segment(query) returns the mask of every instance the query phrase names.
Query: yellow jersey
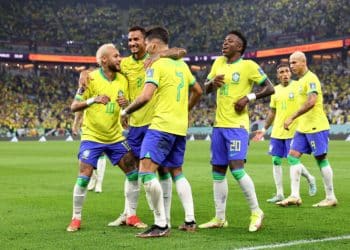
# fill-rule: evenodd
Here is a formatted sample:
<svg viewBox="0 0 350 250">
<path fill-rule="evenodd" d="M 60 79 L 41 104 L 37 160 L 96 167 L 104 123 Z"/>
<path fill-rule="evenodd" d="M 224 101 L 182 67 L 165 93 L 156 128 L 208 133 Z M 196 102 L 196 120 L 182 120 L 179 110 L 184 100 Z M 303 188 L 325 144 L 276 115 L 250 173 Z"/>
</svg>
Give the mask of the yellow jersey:
<svg viewBox="0 0 350 250">
<path fill-rule="evenodd" d="M 156 84 L 157 89 L 153 97 L 155 99 L 154 112 L 151 124 L 149 128 L 168 133 L 184 136 L 186 135 L 188 126 L 188 103 L 189 87 L 195 83 L 195 79 L 186 63 L 182 59 L 176 60 L 168 58 L 161 58 L 154 63 L 146 72 L 146 78 L 145 80 L 146 84 Z"/>
<path fill-rule="evenodd" d="M 141 93 L 143 89 L 145 80 L 145 75 L 144 62 L 150 55 L 146 54 L 142 59 L 137 60 L 131 55 L 127 57 L 122 59 L 121 64 L 121 73 L 127 78 L 128 82 L 129 95 L 126 98 L 132 103 Z M 152 100 L 140 109 L 131 114 L 129 120 L 129 125 L 135 127 L 139 127 L 151 124 L 152 115 L 153 115 L 154 100 Z"/>
<path fill-rule="evenodd" d="M 98 103 L 95 103 L 85 109 L 84 114 L 82 128 L 82 136 L 81 140 L 87 140 L 96 142 L 109 144 L 125 140 L 124 136 L 122 134 L 123 129 L 122 128 L 119 114 L 121 109 L 116 100 L 120 93 L 128 95 L 128 84 L 126 78 L 121 74 L 117 72 L 114 81 L 109 81 L 104 74 L 101 68 L 99 68 L 89 73 L 89 83 L 87 89 L 82 93 L 75 96 L 76 100 L 84 100 L 101 95 L 106 95 L 110 98 L 110 102 L 106 105 Z"/>
<path fill-rule="evenodd" d="M 302 133 L 313 133 L 330 129 L 329 123 L 326 115 L 323 108 L 323 96 L 320 82 L 318 78 L 314 73 L 309 70 L 298 80 L 301 87 L 301 91 L 299 100 L 301 106 L 306 102 L 310 93 L 317 93 L 317 100 L 314 107 L 310 110 L 302 115 L 298 118 L 298 122 L 296 130 Z"/>
<path fill-rule="evenodd" d="M 216 102 L 217 106 L 214 127 L 233 128 L 243 128 L 249 131 L 249 116 L 247 106 L 241 113 L 237 113 L 234 108 L 234 104 L 241 98 L 250 93 L 254 84 L 262 84 L 267 78 L 266 74 L 263 71 L 258 64 L 251 60 L 245 60 L 241 58 L 229 64 L 225 56 L 219 56 L 214 62 L 210 72 L 207 78 L 209 80 L 213 79 L 215 76 L 223 74 L 224 75 L 224 85 L 217 90 L 217 98 Z"/>
<path fill-rule="evenodd" d="M 282 84 L 275 86 L 275 93 L 271 97 L 270 104 L 270 108 L 275 109 L 275 118 L 273 124 L 271 136 L 272 138 L 281 139 L 288 139 L 293 138 L 296 128 L 297 124 L 297 120 L 292 123 L 288 130 L 284 129 L 284 124 L 285 120 L 293 114 L 300 108 L 300 104 L 298 100 L 300 90 L 298 82 L 291 80 L 287 86 L 283 86 Z"/>
</svg>

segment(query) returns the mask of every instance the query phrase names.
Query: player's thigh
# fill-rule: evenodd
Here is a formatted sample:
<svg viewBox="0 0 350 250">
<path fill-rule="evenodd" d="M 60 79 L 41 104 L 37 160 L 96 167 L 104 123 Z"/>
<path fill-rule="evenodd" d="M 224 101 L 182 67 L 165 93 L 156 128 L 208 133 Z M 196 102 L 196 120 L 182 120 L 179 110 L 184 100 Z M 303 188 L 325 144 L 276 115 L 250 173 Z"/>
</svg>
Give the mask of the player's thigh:
<svg viewBox="0 0 350 250">
<path fill-rule="evenodd" d="M 329 130 L 324 130 L 326 131 L 315 132 L 317 133 L 306 134 L 307 139 L 311 148 L 312 152 L 314 156 L 320 156 L 326 154 L 327 154 L 328 150 L 329 138 Z"/>
<path fill-rule="evenodd" d="M 291 146 L 286 147 L 285 140 L 283 139 L 272 138 L 270 139 L 269 154 L 273 156 L 277 156 L 281 158 L 286 157 L 289 151 L 290 147 Z"/>
<path fill-rule="evenodd" d="M 175 140 L 169 153 L 166 158 L 161 164 L 161 165 L 170 169 L 175 168 L 175 169 L 180 167 L 183 165 L 185 152 L 186 146 L 186 137 L 184 136 L 174 135 L 175 139 Z"/>
<path fill-rule="evenodd" d="M 158 165 L 162 165 L 162 164 L 170 153 L 171 151 L 176 138 L 175 135 L 174 135 L 160 131 L 154 130 L 148 130 L 143 140 L 140 153 L 140 159 L 150 159 L 155 163 Z M 141 172 L 141 167 L 142 163 L 140 165 L 140 170 Z"/>
<path fill-rule="evenodd" d="M 140 127 L 131 127 L 129 128 L 129 132 L 127 137 L 127 141 L 135 157 L 140 158 L 140 153 L 142 142 L 146 133 L 148 126 L 144 126 Z"/>
<path fill-rule="evenodd" d="M 126 140 L 123 141 L 111 144 L 107 146 L 106 147 L 106 151 L 105 151 L 110 160 L 113 165 L 113 166 L 117 165 L 124 171 L 122 172 L 128 173 L 136 169 L 136 161 L 134 155 L 133 155 L 129 146 Z"/>
<path fill-rule="evenodd" d="M 228 151 L 226 142 L 225 138 L 223 134 L 225 129 L 223 128 L 218 128 L 214 127 L 213 130 L 212 134 L 210 150 L 211 152 L 211 164 L 213 165 L 222 166 L 226 166 L 228 165 L 228 161 L 227 152 Z"/>
<path fill-rule="evenodd" d="M 97 163 L 98 159 L 104 151 L 105 149 L 105 144 L 95 142 L 91 141 L 81 141 L 78 156 L 78 158 L 81 166 L 81 163 L 87 164 L 91 166 L 95 169 L 97 168 Z"/>
<path fill-rule="evenodd" d="M 224 131 L 224 134 L 226 146 L 228 148 L 227 155 L 229 161 L 243 160 L 243 162 L 246 158 L 248 149 L 249 141 L 249 136 L 248 132 L 244 129 L 238 128 L 234 128 L 232 129 L 228 129 Z"/>
<path fill-rule="evenodd" d="M 299 157 L 302 153 L 309 154 L 312 152 L 311 146 L 310 148 L 309 142 L 307 138 L 305 133 L 296 132 L 292 140 L 289 153 L 290 154 L 296 157 Z"/>
</svg>

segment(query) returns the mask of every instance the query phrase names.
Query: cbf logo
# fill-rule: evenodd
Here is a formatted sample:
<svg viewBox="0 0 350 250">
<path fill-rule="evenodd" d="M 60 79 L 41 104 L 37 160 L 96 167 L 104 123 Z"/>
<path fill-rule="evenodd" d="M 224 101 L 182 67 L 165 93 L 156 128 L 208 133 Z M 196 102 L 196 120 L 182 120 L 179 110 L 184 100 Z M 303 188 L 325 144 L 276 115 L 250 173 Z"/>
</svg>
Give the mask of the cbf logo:
<svg viewBox="0 0 350 250">
<path fill-rule="evenodd" d="M 289 100 L 294 100 L 294 94 L 295 93 L 291 92 L 289 94 Z"/>
<path fill-rule="evenodd" d="M 154 69 L 147 69 L 146 76 L 150 78 L 153 77 L 154 71 Z"/>
<path fill-rule="evenodd" d="M 86 150 L 84 151 L 83 151 L 82 155 L 82 159 L 88 159 L 90 154 L 90 150 Z"/>
<path fill-rule="evenodd" d="M 311 90 L 316 90 L 316 84 L 314 83 L 310 83 L 309 86 Z"/>
<path fill-rule="evenodd" d="M 240 74 L 237 72 L 236 72 L 232 74 L 232 80 L 234 83 L 238 83 L 240 79 Z"/>
</svg>

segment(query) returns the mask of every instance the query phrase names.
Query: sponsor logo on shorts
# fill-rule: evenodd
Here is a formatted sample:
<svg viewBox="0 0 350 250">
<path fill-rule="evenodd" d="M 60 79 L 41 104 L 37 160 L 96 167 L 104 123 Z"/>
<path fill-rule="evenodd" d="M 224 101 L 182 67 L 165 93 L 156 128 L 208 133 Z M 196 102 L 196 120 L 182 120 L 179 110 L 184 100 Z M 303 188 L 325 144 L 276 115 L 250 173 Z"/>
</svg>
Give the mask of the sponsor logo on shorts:
<svg viewBox="0 0 350 250">
<path fill-rule="evenodd" d="M 82 159 L 88 159 L 90 154 L 90 150 L 84 150 L 82 154 Z"/>
</svg>

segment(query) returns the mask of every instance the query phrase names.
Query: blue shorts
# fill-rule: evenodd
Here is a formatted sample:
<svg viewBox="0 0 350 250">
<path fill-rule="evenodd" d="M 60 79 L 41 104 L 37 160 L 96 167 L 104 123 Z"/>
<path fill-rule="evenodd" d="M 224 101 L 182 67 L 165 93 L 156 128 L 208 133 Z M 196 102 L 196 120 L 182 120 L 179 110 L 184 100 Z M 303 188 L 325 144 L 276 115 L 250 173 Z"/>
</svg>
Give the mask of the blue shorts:
<svg viewBox="0 0 350 250">
<path fill-rule="evenodd" d="M 297 151 L 301 153 L 311 154 L 311 153 L 315 156 L 326 154 L 328 151 L 329 134 L 329 130 L 324 130 L 326 131 L 322 131 L 314 133 L 304 133 L 296 132 L 292 141 L 291 145 L 291 149 Z"/>
<path fill-rule="evenodd" d="M 291 144 L 292 139 L 280 139 L 272 138 L 270 139 L 269 154 L 273 156 L 277 156 L 281 158 L 286 158 L 289 152 Z"/>
<path fill-rule="evenodd" d="M 161 166 L 166 167 L 181 167 L 183 163 L 185 150 L 186 146 L 186 137 L 155 130 L 148 129 L 145 136 L 141 146 L 140 159 L 146 158 L 150 158 L 154 162 Z"/>
<path fill-rule="evenodd" d="M 245 129 L 241 128 L 220 128 L 214 127 L 212 132 L 211 151 L 211 165 L 222 165 L 227 166 L 230 160 L 245 160 L 246 158 L 249 141 L 249 137 L 248 133 Z"/>
<path fill-rule="evenodd" d="M 127 141 L 134 155 L 138 158 L 140 158 L 140 155 L 141 145 L 146 133 L 149 126 L 150 125 L 145 125 L 147 126 L 137 127 L 129 127 L 129 131 L 127 137 Z"/>
<path fill-rule="evenodd" d="M 98 158 L 104 153 L 107 155 L 113 165 L 117 165 L 123 156 L 130 151 L 130 147 L 128 145 L 126 140 L 111 144 L 106 144 L 90 141 L 81 141 L 78 157 L 79 160 L 92 166 L 96 169 L 97 165 Z"/>
</svg>

